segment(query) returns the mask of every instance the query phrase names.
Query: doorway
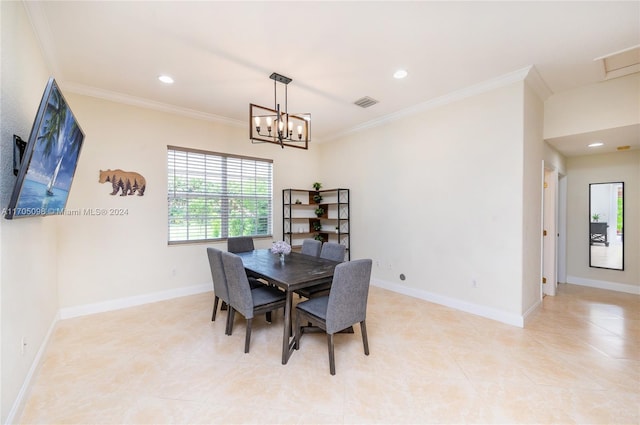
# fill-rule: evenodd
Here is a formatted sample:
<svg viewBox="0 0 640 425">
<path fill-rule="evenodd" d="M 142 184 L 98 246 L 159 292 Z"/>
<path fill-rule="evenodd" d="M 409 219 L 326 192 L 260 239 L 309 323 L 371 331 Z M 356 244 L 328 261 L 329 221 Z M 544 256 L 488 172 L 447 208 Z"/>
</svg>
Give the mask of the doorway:
<svg viewBox="0 0 640 425">
<path fill-rule="evenodd" d="M 542 279 L 540 293 L 542 298 L 546 295 L 555 296 L 559 282 L 566 283 L 566 240 L 567 218 L 567 176 L 560 174 L 555 165 L 543 162 L 542 216 L 541 271 Z"/>
<path fill-rule="evenodd" d="M 542 223 L 543 228 L 542 235 L 542 296 L 548 295 L 555 296 L 557 287 L 557 218 L 558 214 L 557 212 L 558 174 L 556 168 L 550 169 L 546 167 L 544 169 Z"/>
</svg>

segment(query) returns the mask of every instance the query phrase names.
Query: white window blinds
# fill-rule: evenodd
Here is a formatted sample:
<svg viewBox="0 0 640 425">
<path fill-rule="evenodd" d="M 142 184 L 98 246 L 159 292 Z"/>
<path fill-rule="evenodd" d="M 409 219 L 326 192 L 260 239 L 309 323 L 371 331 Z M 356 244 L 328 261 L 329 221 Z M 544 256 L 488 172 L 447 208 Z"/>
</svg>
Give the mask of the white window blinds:
<svg viewBox="0 0 640 425">
<path fill-rule="evenodd" d="M 190 149 L 180 147 L 168 146 L 168 244 L 177 243 L 213 240 L 236 236 L 270 236 L 272 232 L 272 161 Z"/>
</svg>

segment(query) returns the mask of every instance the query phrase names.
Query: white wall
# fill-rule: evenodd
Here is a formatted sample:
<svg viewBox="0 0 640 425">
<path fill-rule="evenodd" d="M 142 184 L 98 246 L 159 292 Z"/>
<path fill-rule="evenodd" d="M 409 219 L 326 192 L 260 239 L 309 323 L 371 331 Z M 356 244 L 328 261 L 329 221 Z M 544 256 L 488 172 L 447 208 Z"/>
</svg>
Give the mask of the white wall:
<svg viewBox="0 0 640 425">
<path fill-rule="evenodd" d="M 379 282 L 412 293 L 426 294 L 433 298 L 452 300 L 488 312 L 519 318 L 522 312 L 523 258 L 523 83 L 519 82 L 344 137 L 321 146 L 321 161 L 324 165 L 325 187 L 337 185 L 352 188 L 352 258 L 371 257 L 374 261 L 373 278 Z M 407 277 L 403 282 L 398 276 L 402 273 Z"/>
<path fill-rule="evenodd" d="M 58 311 L 57 284 L 57 233 L 55 217 L 14 219 L 10 222 L 2 217 L 0 221 L 0 272 L 1 346 L 0 387 L 1 397 L 0 416 L 3 424 L 6 420 L 18 394 Z M 34 36 L 22 3 L 2 1 L 0 5 L 1 23 L 0 35 L 1 39 L 0 130 L 0 180 L 1 206 L 6 208 L 15 180 L 12 171 L 13 133 L 27 140 L 49 73 L 38 44 Z M 27 343 L 25 351 L 21 353 L 21 341 L 24 336 Z"/>
<path fill-rule="evenodd" d="M 521 307 L 523 314 L 532 310 L 542 301 L 540 295 L 541 279 L 541 262 L 542 196 L 544 145 L 543 138 L 544 102 L 528 84 L 524 84 L 523 103 L 524 107 L 523 120 L 523 148 L 522 213 L 522 230 L 523 234 L 522 251 L 522 303 Z"/>
<path fill-rule="evenodd" d="M 67 98 L 87 136 L 69 200 L 68 209 L 81 211 L 86 208 L 117 208 L 129 210 L 126 216 L 66 216 L 60 218 L 59 263 L 60 304 L 63 309 L 199 285 L 210 285 L 211 278 L 204 243 L 167 246 L 167 144 L 270 159 L 274 160 L 274 237 L 255 241 L 258 246 L 269 247 L 273 239 L 282 239 L 281 190 L 290 186 L 308 188 L 319 178 L 314 152 L 288 148 L 284 149 L 272 144 L 253 144 L 248 140 L 247 129 L 194 119 L 67 93 Z M 99 171 L 111 168 L 139 172 L 147 179 L 147 188 L 144 196 L 111 196 L 111 185 L 98 183 Z"/>
<path fill-rule="evenodd" d="M 631 75 L 569 90 L 555 94 L 547 99 L 544 106 L 544 135 L 545 139 L 637 124 L 640 120 L 640 74 L 636 73 Z"/>
<path fill-rule="evenodd" d="M 567 158 L 568 176 L 568 201 L 567 213 L 568 219 L 567 254 L 567 282 L 640 294 L 640 151 L 628 151 L 608 154 L 590 155 Z M 624 271 L 601 269 L 589 267 L 589 249 L 588 234 L 590 213 L 589 212 L 589 183 L 624 182 Z"/>
</svg>

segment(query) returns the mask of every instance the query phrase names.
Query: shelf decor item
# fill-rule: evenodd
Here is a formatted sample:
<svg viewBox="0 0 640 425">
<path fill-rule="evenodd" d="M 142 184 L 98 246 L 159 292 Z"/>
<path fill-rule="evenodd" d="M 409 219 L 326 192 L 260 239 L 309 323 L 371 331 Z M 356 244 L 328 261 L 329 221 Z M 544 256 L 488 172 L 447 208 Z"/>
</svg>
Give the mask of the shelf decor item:
<svg viewBox="0 0 640 425">
<path fill-rule="evenodd" d="M 313 199 L 315 203 L 320 204 L 320 203 L 323 199 L 322 195 L 318 194 L 317 194 L 313 196 Z"/>
<path fill-rule="evenodd" d="M 318 189 L 319 191 L 322 186 L 323 185 L 319 182 L 314 182 L 312 186 L 313 186 L 313 188 L 317 191 Z"/>
<path fill-rule="evenodd" d="M 315 209 L 315 213 L 317 217 L 321 217 L 324 213 L 324 209 L 320 207 L 319 207 Z"/>
<path fill-rule="evenodd" d="M 288 255 L 291 251 L 291 247 L 287 242 L 283 241 L 275 241 L 277 242 L 273 242 L 273 244 L 271 248 L 271 252 L 274 254 L 278 254 L 281 262 L 284 262 L 285 256 L 286 255 Z"/>
</svg>

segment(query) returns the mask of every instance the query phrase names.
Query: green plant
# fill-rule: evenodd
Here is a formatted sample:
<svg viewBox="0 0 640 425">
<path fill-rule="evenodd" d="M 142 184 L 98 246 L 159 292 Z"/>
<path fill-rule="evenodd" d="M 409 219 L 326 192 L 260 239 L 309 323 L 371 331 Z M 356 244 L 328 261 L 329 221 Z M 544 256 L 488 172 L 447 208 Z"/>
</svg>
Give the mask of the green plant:
<svg viewBox="0 0 640 425">
<path fill-rule="evenodd" d="M 598 213 L 594 213 L 592 216 L 592 220 L 595 222 L 597 222 L 599 220 L 600 216 Z"/>
<path fill-rule="evenodd" d="M 319 194 L 317 194 L 313 196 L 314 203 L 315 202 L 319 204 L 323 199 L 323 197 Z"/>
<path fill-rule="evenodd" d="M 319 241 L 323 242 L 324 240 L 323 236 L 319 234 L 318 234 L 314 236 L 314 239 Z"/>
<path fill-rule="evenodd" d="M 312 224 L 313 230 L 316 231 L 320 231 L 322 229 L 322 225 L 320 221 L 314 221 Z"/>
<path fill-rule="evenodd" d="M 319 182 L 314 182 L 313 185 L 312 185 L 315 190 L 319 190 L 322 186 L 323 185 Z"/>
<path fill-rule="evenodd" d="M 315 209 L 315 213 L 317 217 L 319 217 L 323 215 L 324 213 L 324 209 L 320 207 L 319 207 Z"/>
</svg>

